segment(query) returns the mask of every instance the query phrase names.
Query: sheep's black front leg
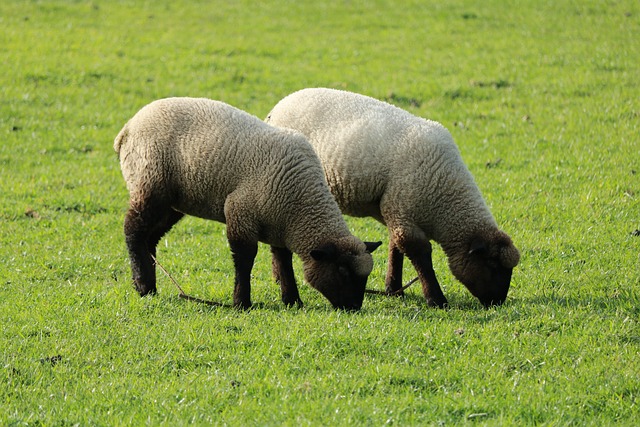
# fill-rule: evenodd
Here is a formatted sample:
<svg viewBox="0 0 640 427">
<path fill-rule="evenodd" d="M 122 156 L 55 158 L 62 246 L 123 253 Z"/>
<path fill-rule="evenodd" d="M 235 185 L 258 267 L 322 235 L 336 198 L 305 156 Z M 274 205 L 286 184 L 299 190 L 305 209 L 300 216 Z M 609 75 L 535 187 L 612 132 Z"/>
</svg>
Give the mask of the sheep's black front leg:
<svg viewBox="0 0 640 427">
<path fill-rule="evenodd" d="M 246 309 L 251 308 L 250 287 L 250 278 L 255 258 L 257 254 L 258 246 L 257 242 L 249 242 L 229 239 L 235 270 L 235 279 L 233 300 L 236 307 Z"/>
<path fill-rule="evenodd" d="M 390 239 L 388 261 L 385 285 L 387 294 L 400 296 L 405 295 L 403 291 L 398 292 L 402 287 L 402 275 L 404 254 L 399 249 L 393 240 L 394 239 Z"/>
<path fill-rule="evenodd" d="M 288 306 L 298 305 L 298 307 L 302 307 L 303 303 L 299 296 L 299 293 L 293 270 L 292 259 L 292 253 L 289 249 L 271 246 L 272 258 L 272 269 L 273 275 L 277 283 L 279 283 L 281 290 L 281 294 L 283 303 Z"/>
<path fill-rule="evenodd" d="M 448 303 L 443 293 L 436 277 L 432 262 L 432 249 L 429 241 L 421 244 L 414 243 L 407 245 L 405 252 L 411 261 L 417 272 L 422 285 L 424 296 L 429 306 L 442 308 L 446 307 Z"/>
</svg>

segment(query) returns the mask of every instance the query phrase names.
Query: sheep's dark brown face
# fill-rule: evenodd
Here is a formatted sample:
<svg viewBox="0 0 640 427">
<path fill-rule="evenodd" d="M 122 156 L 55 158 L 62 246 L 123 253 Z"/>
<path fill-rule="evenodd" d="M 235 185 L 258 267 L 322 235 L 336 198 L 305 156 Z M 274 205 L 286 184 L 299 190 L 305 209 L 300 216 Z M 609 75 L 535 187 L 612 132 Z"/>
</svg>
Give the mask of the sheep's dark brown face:
<svg viewBox="0 0 640 427">
<path fill-rule="evenodd" d="M 519 262 L 519 253 L 507 235 L 499 230 L 487 237 L 473 239 L 463 253 L 449 259 L 451 270 L 458 280 L 463 283 L 476 298 L 486 307 L 502 305 L 506 299 L 510 286 L 513 269 Z"/>
<path fill-rule="evenodd" d="M 307 282 L 325 296 L 335 308 L 347 310 L 358 310 L 362 307 L 367 279 L 372 270 L 373 264 L 371 252 L 380 245 L 380 241 L 376 243 L 366 243 L 362 245 L 355 252 L 351 247 L 346 250 L 341 248 L 334 244 L 326 244 L 312 251 L 308 257 L 303 258 L 305 278 Z"/>
<path fill-rule="evenodd" d="M 510 287 L 510 283 L 513 269 L 500 266 L 489 260 L 484 260 L 478 261 L 472 260 L 469 264 L 466 276 L 458 278 L 480 302 L 486 307 L 502 305 L 506 299 Z"/>
</svg>

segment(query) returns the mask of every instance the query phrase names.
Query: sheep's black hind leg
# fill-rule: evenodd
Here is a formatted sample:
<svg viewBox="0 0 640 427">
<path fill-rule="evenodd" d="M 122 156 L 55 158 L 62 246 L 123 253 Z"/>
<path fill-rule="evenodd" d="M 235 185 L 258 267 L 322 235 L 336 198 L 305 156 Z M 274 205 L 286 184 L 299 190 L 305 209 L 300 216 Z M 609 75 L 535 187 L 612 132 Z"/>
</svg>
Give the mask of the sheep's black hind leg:
<svg viewBox="0 0 640 427">
<path fill-rule="evenodd" d="M 157 244 L 161 237 L 184 215 L 167 207 L 161 203 L 151 203 L 148 201 L 131 206 L 125 217 L 124 226 L 125 238 L 129 254 L 134 285 L 139 294 L 143 296 L 157 293 L 155 264 L 151 256 L 155 256 Z"/>
<path fill-rule="evenodd" d="M 272 269 L 273 275 L 277 283 L 279 283 L 281 290 L 281 294 L 283 303 L 288 306 L 298 305 L 298 307 L 302 307 L 303 303 L 300 298 L 297 285 L 294 274 L 292 262 L 292 252 L 288 249 L 271 246 L 272 258 Z"/>
<path fill-rule="evenodd" d="M 128 249 L 134 286 L 140 295 L 143 296 L 156 293 L 156 278 L 154 265 L 150 255 L 148 244 L 149 237 L 157 214 L 155 210 L 144 204 L 133 206 L 130 207 L 125 217 L 124 226 L 124 231 L 126 243 Z"/>
<path fill-rule="evenodd" d="M 404 256 L 392 239 L 390 238 L 387 270 L 385 284 L 387 295 L 396 295 L 400 296 L 404 295 L 404 291 L 400 291 L 402 287 L 402 278 L 403 262 Z"/>
<path fill-rule="evenodd" d="M 164 235 L 178 222 L 184 217 L 184 214 L 173 209 L 168 209 L 151 230 L 148 240 L 148 247 L 151 254 L 155 257 L 156 255 L 156 249 L 158 244 Z"/>
</svg>

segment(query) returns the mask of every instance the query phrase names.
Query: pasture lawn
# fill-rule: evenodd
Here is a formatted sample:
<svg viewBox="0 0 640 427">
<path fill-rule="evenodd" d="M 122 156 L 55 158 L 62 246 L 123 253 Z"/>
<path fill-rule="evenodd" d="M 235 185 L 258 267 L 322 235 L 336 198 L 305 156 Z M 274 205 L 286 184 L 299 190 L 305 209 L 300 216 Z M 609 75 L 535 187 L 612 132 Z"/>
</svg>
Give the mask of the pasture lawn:
<svg viewBox="0 0 640 427">
<path fill-rule="evenodd" d="M 0 382 L 0 425 L 21 426 L 105 425 L 612 425 L 635 425 L 640 417 L 640 142 L 640 4 L 636 1 L 406 1 L 293 2 L 285 1 L 1 1 L 0 6 Z M 486 311 L 450 274 L 442 251 L 436 249 L 433 262 L 451 306 L 448 310 L 427 309 L 417 285 L 402 299 L 367 296 L 361 313 L 335 312 L 320 294 L 301 283 L 305 309 L 284 309 L 270 274 L 269 248 L 262 246 L 254 269 L 253 298 L 256 308 L 247 312 L 198 305 L 179 298 L 170 280 L 159 272 L 159 296 L 141 299 L 133 291 L 122 231 L 127 194 L 112 147 L 113 137 L 138 109 L 154 99 L 171 96 L 200 96 L 222 100 L 262 118 L 286 94 L 310 85 L 347 89 L 384 99 L 418 115 L 440 121 L 450 129 L 500 225 L 511 235 L 522 254 L 506 305 Z M 188 217 L 160 242 L 159 260 L 189 294 L 227 303 L 231 302 L 233 272 L 223 225 Z M 355 234 L 366 240 L 385 240 L 378 252 L 368 287 L 383 288 L 386 259 L 386 229 L 370 219 L 347 219 Z M 415 275 L 407 262 L 404 275 L 407 280 Z"/>
</svg>

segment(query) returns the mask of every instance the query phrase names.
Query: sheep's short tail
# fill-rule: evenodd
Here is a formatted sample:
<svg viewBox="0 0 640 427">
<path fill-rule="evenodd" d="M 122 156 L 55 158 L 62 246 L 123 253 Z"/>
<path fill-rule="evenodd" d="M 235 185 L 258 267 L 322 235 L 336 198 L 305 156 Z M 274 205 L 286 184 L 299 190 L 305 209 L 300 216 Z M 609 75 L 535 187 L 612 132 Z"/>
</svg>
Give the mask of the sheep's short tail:
<svg viewBox="0 0 640 427">
<path fill-rule="evenodd" d="M 123 128 L 115 138 L 113 147 L 116 153 L 119 155 L 121 147 L 128 135 L 128 126 L 123 127 Z"/>
</svg>

